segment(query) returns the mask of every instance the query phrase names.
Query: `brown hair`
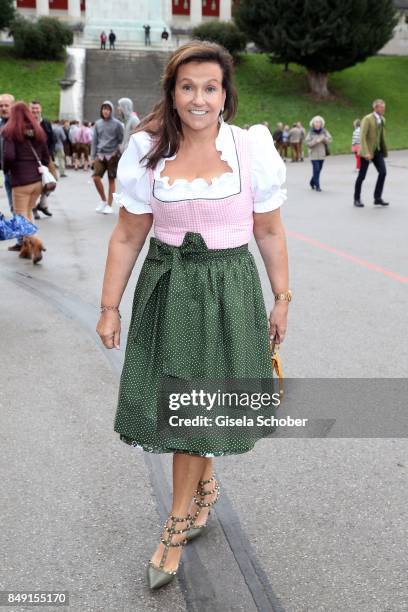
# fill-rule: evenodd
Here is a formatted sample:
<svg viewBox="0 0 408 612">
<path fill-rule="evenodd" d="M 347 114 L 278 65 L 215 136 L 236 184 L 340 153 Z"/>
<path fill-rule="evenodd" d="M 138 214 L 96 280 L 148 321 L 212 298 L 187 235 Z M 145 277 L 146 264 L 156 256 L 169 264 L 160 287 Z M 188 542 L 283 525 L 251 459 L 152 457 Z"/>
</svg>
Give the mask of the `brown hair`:
<svg viewBox="0 0 408 612">
<path fill-rule="evenodd" d="M 182 130 L 181 122 L 177 112 L 173 107 L 173 96 L 177 75 L 178 68 L 182 65 L 191 62 L 216 62 L 221 67 L 223 75 L 222 86 L 226 93 L 223 116 L 227 121 L 233 119 L 236 113 L 238 103 L 236 90 L 232 82 L 233 62 L 231 55 L 225 48 L 213 42 L 195 40 L 180 47 L 172 54 L 162 77 L 162 99 L 156 104 L 151 112 L 140 123 L 135 132 L 145 130 L 152 136 L 155 142 L 152 148 L 140 161 L 147 161 L 146 167 L 153 169 L 161 158 L 172 156 L 178 152 Z"/>
</svg>

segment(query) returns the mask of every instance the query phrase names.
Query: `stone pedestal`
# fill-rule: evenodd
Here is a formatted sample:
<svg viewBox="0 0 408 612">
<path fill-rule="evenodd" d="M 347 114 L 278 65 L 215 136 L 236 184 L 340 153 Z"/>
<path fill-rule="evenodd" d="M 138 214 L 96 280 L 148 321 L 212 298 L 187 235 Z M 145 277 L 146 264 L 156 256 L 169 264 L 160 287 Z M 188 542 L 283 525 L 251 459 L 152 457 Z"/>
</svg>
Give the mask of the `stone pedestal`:
<svg viewBox="0 0 408 612">
<path fill-rule="evenodd" d="M 170 33 L 170 27 L 166 20 L 168 16 L 167 5 L 161 0 L 142 0 L 135 2 L 128 0 L 117 0 L 113 2 L 107 2 L 100 0 L 94 0 L 87 2 L 85 27 L 83 37 L 84 43 L 99 46 L 99 36 L 103 30 L 108 36 L 111 28 L 116 35 L 116 43 L 119 47 L 123 43 L 127 44 L 132 43 L 138 46 L 144 45 L 144 25 L 151 25 L 150 36 L 152 45 L 161 45 L 161 32 L 165 26 Z M 107 47 L 110 45 L 107 40 Z"/>
<path fill-rule="evenodd" d="M 36 3 L 36 16 L 39 17 L 45 16 L 49 16 L 49 1 L 47 0 L 37 0 Z"/>
<path fill-rule="evenodd" d="M 221 0 L 220 5 L 220 21 L 231 21 L 232 12 L 231 1 L 232 0 Z"/>
<path fill-rule="evenodd" d="M 193 27 L 199 24 L 202 20 L 202 1 L 200 0 L 191 0 L 190 3 L 190 23 Z"/>
<path fill-rule="evenodd" d="M 68 47 L 64 78 L 60 82 L 60 100 L 59 119 L 78 120 L 82 121 L 83 115 L 83 101 L 85 82 L 85 49 L 81 48 L 74 48 Z"/>
<path fill-rule="evenodd" d="M 81 19 L 81 11 L 80 0 L 68 0 L 68 15 L 71 21 L 76 21 L 74 20 L 80 21 Z"/>
</svg>

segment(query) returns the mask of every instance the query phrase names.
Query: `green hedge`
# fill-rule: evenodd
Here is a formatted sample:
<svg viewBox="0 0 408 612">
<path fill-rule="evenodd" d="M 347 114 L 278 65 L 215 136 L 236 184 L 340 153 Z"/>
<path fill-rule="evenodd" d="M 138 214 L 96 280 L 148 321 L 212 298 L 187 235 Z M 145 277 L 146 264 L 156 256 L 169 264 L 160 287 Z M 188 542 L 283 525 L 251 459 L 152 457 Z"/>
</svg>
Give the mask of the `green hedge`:
<svg viewBox="0 0 408 612">
<path fill-rule="evenodd" d="M 235 24 L 231 22 L 213 21 L 209 21 L 198 26 L 193 29 L 193 37 L 202 40 L 206 40 L 218 43 L 226 48 L 236 60 L 239 53 L 245 50 L 246 44 L 246 36 L 239 30 Z"/>
<path fill-rule="evenodd" d="M 16 54 L 21 57 L 26 58 L 48 60 L 58 60 L 63 58 L 65 53 L 65 47 L 73 43 L 73 34 L 71 29 L 65 24 L 55 18 L 47 17 L 42 17 L 36 21 L 30 21 L 21 17 L 17 17 L 11 26 L 10 31 L 14 39 L 14 46 Z"/>
</svg>

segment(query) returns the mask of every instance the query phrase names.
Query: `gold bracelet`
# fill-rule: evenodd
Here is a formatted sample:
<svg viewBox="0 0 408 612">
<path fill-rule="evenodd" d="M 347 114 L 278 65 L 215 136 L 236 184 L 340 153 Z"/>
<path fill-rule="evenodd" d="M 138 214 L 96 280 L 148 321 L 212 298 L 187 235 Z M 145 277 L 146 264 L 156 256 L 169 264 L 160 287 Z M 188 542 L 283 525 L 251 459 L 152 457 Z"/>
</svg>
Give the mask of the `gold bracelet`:
<svg viewBox="0 0 408 612">
<path fill-rule="evenodd" d="M 101 305 L 100 308 L 101 313 L 108 310 L 117 311 L 120 319 L 121 317 L 121 315 L 118 306 L 115 306 Z"/>
<path fill-rule="evenodd" d="M 275 294 L 274 299 L 275 297 L 275 302 L 281 301 L 285 301 L 290 302 L 292 299 L 292 294 L 291 290 L 288 290 L 288 291 L 280 293 Z"/>
</svg>

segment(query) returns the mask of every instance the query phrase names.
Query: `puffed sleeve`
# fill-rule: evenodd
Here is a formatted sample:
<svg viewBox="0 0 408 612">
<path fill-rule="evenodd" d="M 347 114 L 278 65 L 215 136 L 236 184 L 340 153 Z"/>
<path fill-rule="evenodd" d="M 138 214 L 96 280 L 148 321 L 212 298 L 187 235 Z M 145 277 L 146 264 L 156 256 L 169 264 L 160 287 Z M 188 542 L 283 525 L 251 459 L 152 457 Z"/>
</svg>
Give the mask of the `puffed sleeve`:
<svg viewBox="0 0 408 612">
<path fill-rule="evenodd" d="M 114 200 L 120 207 L 125 207 L 127 211 L 135 214 L 152 213 L 152 209 L 149 203 L 150 199 L 150 184 L 148 172 L 144 162 L 140 163 L 141 158 L 149 151 L 151 145 L 150 136 L 146 132 L 142 131 L 134 134 L 130 138 L 128 146 L 120 158 L 117 171 L 117 177 L 120 187 L 120 191 L 114 194 Z"/>
<path fill-rule="evenodd" d="M 251 184 L 254 197 L 254 212 L 259 213 L 272 211 L 280 207 L 287 198 L 287 190 L 281 188 L 286 179 L 286 167 L 282 159 L 275 148 L 272 136 L 269 130 L 266 126 L 258 124 L 250 127 L 248 131 L 251 157 Z"/>
</svg>

